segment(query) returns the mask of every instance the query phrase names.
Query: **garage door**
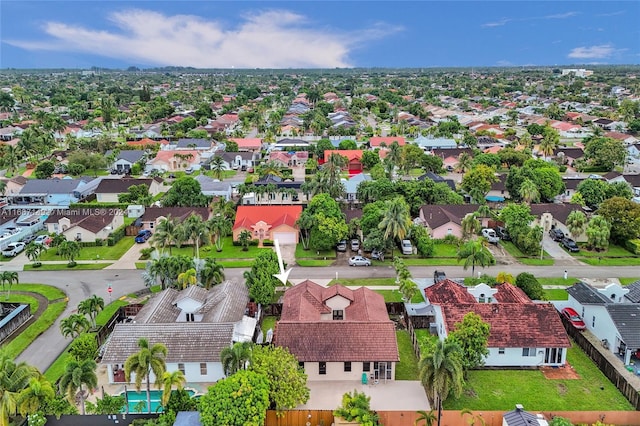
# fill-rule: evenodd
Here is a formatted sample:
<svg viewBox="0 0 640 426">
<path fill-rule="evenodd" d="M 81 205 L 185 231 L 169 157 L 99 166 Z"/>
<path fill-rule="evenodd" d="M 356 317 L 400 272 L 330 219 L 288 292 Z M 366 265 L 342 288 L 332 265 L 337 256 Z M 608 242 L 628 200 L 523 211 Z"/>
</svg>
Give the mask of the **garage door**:
<svg viewBox="0 0 640 426">
<path fill-rule="evenodd" d="M 287 244 L 296 244 L 296 234 L 292 232 L 282 232 L 280 233 L 275 233 L 273 234 L 274 238 L 274 240 L 278 240 L 280 245 Z"/>
</svg>

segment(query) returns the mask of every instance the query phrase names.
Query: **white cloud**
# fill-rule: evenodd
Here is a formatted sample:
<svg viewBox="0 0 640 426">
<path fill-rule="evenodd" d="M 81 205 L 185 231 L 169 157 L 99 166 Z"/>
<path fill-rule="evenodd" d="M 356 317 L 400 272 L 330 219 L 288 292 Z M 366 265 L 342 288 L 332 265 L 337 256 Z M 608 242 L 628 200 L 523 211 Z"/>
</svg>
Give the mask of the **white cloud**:
<svg viewBox="0 0 640 426">
<path fill-rule="evenodd" d="M 518 18 L 502 18 L 496 21 L 488 22 L 481 25 L 481 27 L 485 28 L 489 28 L 503 26 L 511 22 L 524 22 L 537 20 L 556 19 L 564 19 L 579 15 L 579 12 L 572 11 L 568 12 L 543 16 L 534 16 Z"/>
<path fill-rule="evenodd" d="M 403 29 L 382 24 L 349 33 L 313 27 L 304 16 L 284 10 L 272 10 L 246 15 L 236 27 L 225 27 L 222 23 L 192 15 L 178 15 L 168 16 L 154 11 L 139 9 L 130 9 L 112 13 L 108 18 L 118 30 L 96 30 L 59 22 L 49 22 L 44 25 L 44 32 L 52 38 L 40 41 L 4 40 L 9 44 L 29 50 L 43 50 L 88 53 L 136 63 L 159 65 L 190 66 L 200 68 L 229 68 L 350 67 L 349 54 L 353 49 L 366 42 L 384 37 Z"/>
<path fill-rule="evenodd" d="M 569 58 L 580 59 L 601 59 L 611 57 L 617 50 L 610 44 L 604 44 L 602 45 L 597 45 L 586 47 L 577 47 L 571 50 L 571 51 L 568 55 Z"/>
<path fill-rule="evenodd" d="M 496 66 L 503 67 L 510 67 L 515 65 L 510 61 L 506 60 L 499 60 L 498 62 L 497 60 Z"/>
<path fill-rule="evenodd" d="M 487 28 L 503 26 L 507 24 L 509 22 L 513 20 L 508 18 L 507 18 L 503 18 L 497 21 L 490 22 L 483 24 L 482 23 L 482 27 L 489 27 Z"/>
<path fill-rule="evenodd" d="M 548 15 L 543 18 L 547 19 L 564 19 L 579 15 L 579 13 L 574 11 L 570 11 L 570 12 Z"/>
</svg>

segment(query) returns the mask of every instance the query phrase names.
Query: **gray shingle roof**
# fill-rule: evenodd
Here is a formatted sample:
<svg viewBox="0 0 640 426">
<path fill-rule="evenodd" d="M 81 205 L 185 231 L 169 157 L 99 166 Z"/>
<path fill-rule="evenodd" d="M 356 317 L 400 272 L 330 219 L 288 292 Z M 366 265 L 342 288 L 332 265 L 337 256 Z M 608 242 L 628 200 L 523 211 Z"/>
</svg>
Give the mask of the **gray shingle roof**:
<svg viewBox="0 0 640 426">
<path fill-rule="evenodd" d="M 627 347 L 633 350 L 640 349 L 640 305 L 636 304 L 626 304 L 608 304 L 606 308 L 611 318 L 614 323 Z"/>
<path fill-rule="evenodd" d="M 82 180 L 78 179 L 32 179 L 27 181 L 20 191 L 20 194 L 70 194 L 78 190 L 78 186 L 86 184 Z"/>
<path fill-rule="evenodd" d="M 116 160 L 125 160 L 131 163 L 134 163 L 143 158 L 144 155 L 146 154 L 144 150 L 122 150 L 117 154 Z M 105 156 L 110 155 L 113 151 L 106 151 Z"/>
<path fill-rule="evenodd" d="M 211 141 L 204 139 L 183 138 L 185 139 L 179 139 L 177 143 L 177 147 L 180 148 L 189 148 L 191 144 L 197 148 L 210 148 L 211 146 Z"/>
<path fill-rule="evenodd" d="M 625 296 L 627 299 L 634 303 L 640 303 L 640 280 L 638 280 L 626 287 L 630 291 Z"/>
<path fill-rule="evenodd" d="M 568 288 L 567 287 L 567 292 L 575 299 L 581 304 L 592 305 L 601 305 L 610 303 L 609 299 L 587 284 L 582 282 L 579 282 Z"/>
<path fill-rule="evenodd" d="M 101 362 L 107 364 L 123 364 L 130 355 L 139 351 L 138 340 L 145 337 L 151 345 L 158 343 L 164 344 L 168 350 L 166 362 L 173 363 L 196 362 L 216 362 L 220 360 L 220 352 L 231 344 L 234 326 L 230 323 L 213 324 L 209 323 L 181 323 L 159 324 L 141 324 L 135 323 L 117 324 L 112 333 Z"/>
<path fill-rule="evenodd" d="M 539 425 L 536 415 L 523 410 L 524 409 L 517 409 L 504 413 L 503 416 L 504 424 L 508 426 L 524 426 Z"/>
</svg>

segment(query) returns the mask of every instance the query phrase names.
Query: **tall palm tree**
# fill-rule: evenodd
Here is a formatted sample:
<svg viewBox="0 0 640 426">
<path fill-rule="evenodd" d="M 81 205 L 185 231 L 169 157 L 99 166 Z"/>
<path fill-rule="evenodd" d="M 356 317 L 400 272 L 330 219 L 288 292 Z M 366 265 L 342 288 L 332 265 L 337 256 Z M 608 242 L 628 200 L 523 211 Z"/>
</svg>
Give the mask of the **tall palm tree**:
<svg viewBox="0 0 640 426">
<path fill-rule="evenodd" d="M 186 241 L 190 239 L 193 244 L 193 250 L 194 258 L 197 254 L 197 247 L 201 244 L 202 240 L 207 238 L 208 230 L 205 223 L 199 215 L 192 213 L 185 221 L 180 224 L 179 229 L 182 235 L 182 239 Z"/>
<path fill-rule="evenodd" d="M 496 261 L 493 256 L 486 246 L 484 239 L 478 239 L 476 240 L 472 240 L 467 242 L 459 249 L 457 258 L 459 263 L 462 259 L 464 262 L 463 268 L 466 270 L 470 265 L 472 268 L 472 277 L 475 272 L 475 266 L 478 265 L 485 267 L 492 264 Z"/>
<path fill-rule="evenodd" d="M 7 286 L 7 292 L 6 299 L 10 298 L 10 291 L 13 284 L 19 284 L 19 274 L 14 271 L 5 271 L 0 274 L 0 282 L 3 289 Z"/>
<path fill-rule="evenodd" d="M 214 178 L 222 181 L 225 173 L 226 167 L 224 159 L 220 156 L 216 155 L 212 159 L 210 163 L 210 169 Z"/>
<path fill-rule="evenodd" d="M 545 159 L 552 155 L 559 141 L 559 136 L 557 131 L 549 126 L 545 126 L 545 129 L 543 133 L 543 138 L 539 145 L 540 152 L 544 155 Z"/>
<path fill-rule="evenodd" d="M 85 403 L 84 386 L 86 385 L 89 391 L 97 387 L 96 362 L 93 360 L 84 360 L 80 362 L 73 360 L 66 364 L 65 372 L 61 378 L 59 384 L 60 390 L 66 392 L 69 400 L 73 403 L 77 392 L 79 391 L 81 404 L 81 414 L 85 415 Z"/>
<path fill-rule="evenodd" d="M 388 240 L 389 238 L 403 240 L 407 234 L 411 225 L 411 220 L 409 211 L 409 207 L 402 197 L 397 197 L 393 199 L 386 201 L 385 205 L 386 209 L 378 228 L 384 232 L 384 238 Z"/>
<path fill-rule="evenodd" d="M 166 371 L 163 373 L 161 381 L 163 390 L 162 393 L 161 402 L 162 406 L 166 406 L 170 398 L 173 386 L 176 386 L 178 390 L 182 389 L 187 380 L 182 372 L 182 371 L 178 371 L 168 372 Z"/>
<path fill-rule="evenodd" d="M 566 225 L 574 240 L 578 238 L 585 230 L 587 226 L 587 220 L 586 215 L 582 212 L 578 210 L 573 210 L 569 215 L 566 221 Z"/>
<path fill-rule="evenodd" d="M 88 315 L 90 319 L 92 327 L 95 328 L 96 326 L 96 318 L 99 312 L 103 311 L 105 304 L 104 299 L 96 295 L 94 295 L 87 299 L 80 302 L 78 306 L 78 312 L 84 315 Z"/>
<path fill-rule="evenodd" d="M 167 349 L 165 345 L 158 343 L 151 346 L 146 338 L 142 338 L 137 342 L 140 350 L 136 353 L 129 356 L 125 363 L 125 380 L 129 383 L 132 372 L 135 376 L 135 386 L 139 392 L 141 388 L 142 380 L 146 380 L 147 406 L 150 414 L 151 412 L 150 383 L 150 376 L 152 372 L 156 378 L 156 384 L 159 388 L 160 379 L 166 370 L 166 361 Z"/>
<path fill-rule="evenodd" d="M 218 252 L 222 251 L 223 245 L 222 239 L 227 236 L 232 229 L 232 224 L 231 220 L 221 215 L 216 215 L 218 216 L 214 216 L 206 222 L 207 229 L 209 230 L 214 239 L 214 243 Z"/>
<path fill-rule="evenodd" d="M 205 259 L 205 260 L 201 270 L 200 271 L 200 282 L 203 287 L 207 289 L 211 288 L 212 285 L 218 284 L 224 281 L 225 277 L 224 271 L 224 267 L 220 263 L 216 262 L 215 258 L 209 257 Z"/>
<path fill-rule="evenodd" d="M 23 362 L 17 363 L 14 360 L 5 350 L 0 350 L 0 426 L 9 426 L 9 417 L 15 415 L 18 409 L 20 398 L 20 394 L 29 384 L 30 379 L 39 375 L 38 369 Z"/>
<path fill-rule="evenodd" d="M 436 344 L 427 352 L 423 356 L 419 362 L 419 379 L 427 390 L 428 395 L 437 407 L 438 411 L 438 425 L 440 424 L 442 403 L 452 392 L 456 398 L 462 393 L 464 380 L 462 367 L 460 349 L 458 345 L 446 340 L 438 340 Z"/>
<path fill-rule="evenodd" d="M 468 153 L 464 152 L 459 155 L 458 159 L 457 170 L 461 173 L 463 174 L 471 170 L 473 164 L 473 160 L 472 156 Z"/>
<path fill-rule="evenodd" d="M 226 376 L 229 376 L 240 370 L 245 369 L 248 363 L 250 363 L 252 356 L 252 342 L 237 342 L 232 346 L 224 348 L 220 353 L 220 357 L 224 372 Z"/>
<path fill-rule="evenodd" d="M 91 324 L 89 320 L 82 314 L 71 314 L 70 316 L 61 320 L 60 325 L 61 332 L 64 337 L 71 337 L 72 339 L 87 331 L 91 329 Z"/>
<path fill-rule="evenodd" d="M 184 272 L 179 274 L 177 278 L 177 282 L 179 286 L 183 289 L 193 285 L 197 285 L 197 276 L 196 271 L 193 267 Z"/>
<path fill-rule="evenodd" d="M 32 261 L 34 266 L 40 266 L 40 257 L 45 250 L 46 252 L 46 245 L 42 244 L 35 244 L 33 241 L 26 246 L 25 250 L 25 254 L 30 261 Z"/>
<path fill-rule="evenodd" d="M 179 224 L 176 219 L 170 216 L 159 222 L 151 239 L 151 243 L 156 247 L 159 247 L 162 253 L 166 247 L 169 247 L 169 255 L 171 255 L 172 244 L 179 245 L 178 242 L 181 242 Z"/>
<path fill-rule="evenodd" d="M 522 183 L 519 189 L 518 194 L 522 200 L 529 204 L 533 202 L 534 204 L 540 200 L 540 192 L 536 184 L 531 180 L 527 178 Z"/>
<path fill-rule="evenodd" d="M 55 391 L 52 385 L 42 374 L 38 374 L 38 375 L 29 379 L 29 382 L 27 387 L 21 391 L 18 397 L 18 410 L 21 416 L 25 417 L 38 411 L 43 404 L 45 400 L 55 398 Z"/>
<path fill-rule="evenodd" d="M 78 242 L 65 240 L 58 246 L 57 251 L 59 255 L 68 260 L 68 265 L 70 266 L 75 265 L 75 259 L 79 256 L 81 248 Z"/>
<path fill-rule="evenodd" d="M 467 214 L 461 222 L 461 226 L 463 235 L 463 239 L 467 240 L 471 238 L 472 236 L 477 234 L 481 228 L 481 222 L 477 219 L 475 214 Z"/>
</svg>

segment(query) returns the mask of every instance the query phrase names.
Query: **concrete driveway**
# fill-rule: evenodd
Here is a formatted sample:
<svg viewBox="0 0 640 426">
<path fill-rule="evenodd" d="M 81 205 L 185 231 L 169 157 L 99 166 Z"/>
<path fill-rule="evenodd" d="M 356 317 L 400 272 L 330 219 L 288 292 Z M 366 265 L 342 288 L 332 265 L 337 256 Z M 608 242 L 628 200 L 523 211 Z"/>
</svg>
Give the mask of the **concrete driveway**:
<svg viewBox="0 0 640 426">
<path fill-rule="evenodd" d="M 361 382 L 353 381 L 308 381 L 307 384 L 310 389 L 310 398 L 307 404 L 297 407 L 297 409 L 324 410 L 333 410 L 340 406 L 343 394 L 357 390 L 364 393 L 371 398 L 371 409 L 378 411 L 404 411 L 431 410 L 424 388 L 419 381 L 394 381 L 376 383 L 364 386 Z"/>
<path fill-rule="evenodd" d="M 542 242 L 544 250 L 555 260 L 554 264 L 558 266 L 567 265 L 581 265 L 582 263 L 577 260 L 562 248 L 560 244 L 552 239 L 546 232 L 543 236 L 543 240 Z"/>
</svg>

